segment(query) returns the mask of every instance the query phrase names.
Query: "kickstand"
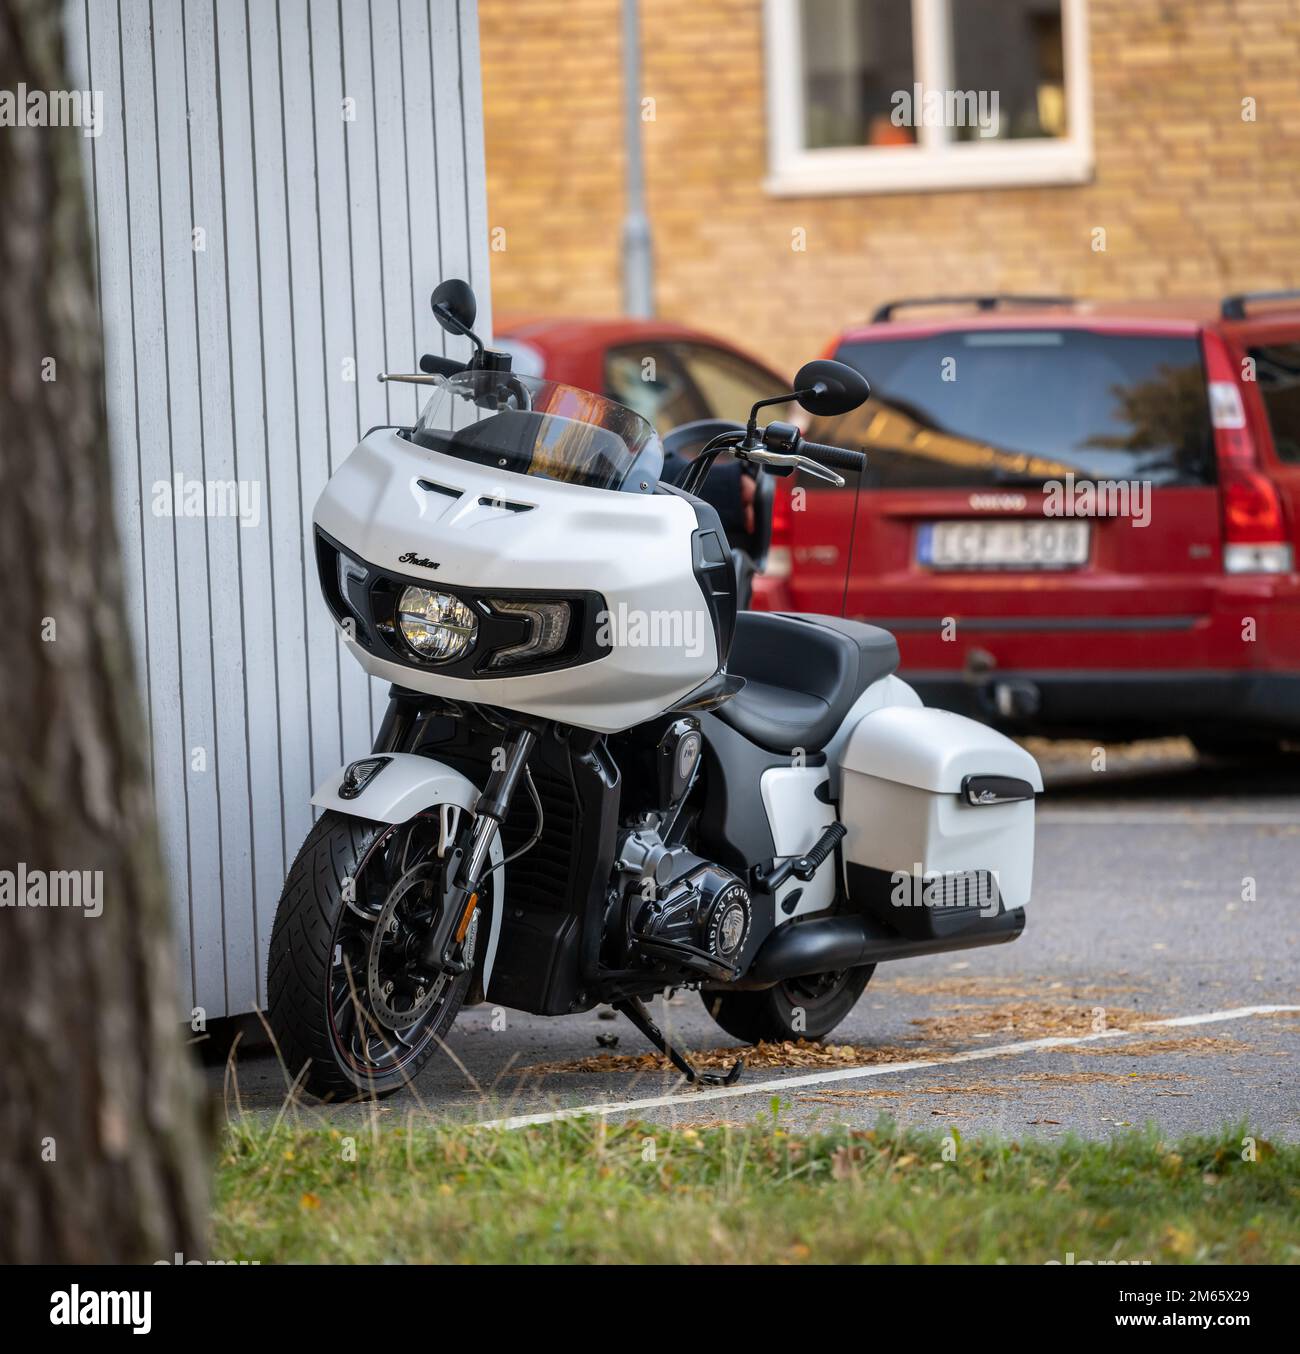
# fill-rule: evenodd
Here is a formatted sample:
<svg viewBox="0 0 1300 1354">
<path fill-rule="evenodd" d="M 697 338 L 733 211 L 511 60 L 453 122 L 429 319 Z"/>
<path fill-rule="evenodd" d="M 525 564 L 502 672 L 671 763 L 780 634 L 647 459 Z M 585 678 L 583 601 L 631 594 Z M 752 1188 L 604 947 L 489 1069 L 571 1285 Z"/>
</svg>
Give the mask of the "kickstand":
<svg viewBox="0 0 1300 1354">
<path fill-rule="evenodd" d="M 739 1079 L 744 1067 L 743 1059 L 738 1059 L 729 1071 L 724 1074 L 702 1072 L 696 1069 L 686 1056 L 672 1044 L 656 1025 L 642 1001 L 636 997 L 627 997 L 613 1003 L 613 1008 L 627 1017 L 672 1063 L 692 1084 L 718 1086 L 730 1086 Z"/>
</svg>

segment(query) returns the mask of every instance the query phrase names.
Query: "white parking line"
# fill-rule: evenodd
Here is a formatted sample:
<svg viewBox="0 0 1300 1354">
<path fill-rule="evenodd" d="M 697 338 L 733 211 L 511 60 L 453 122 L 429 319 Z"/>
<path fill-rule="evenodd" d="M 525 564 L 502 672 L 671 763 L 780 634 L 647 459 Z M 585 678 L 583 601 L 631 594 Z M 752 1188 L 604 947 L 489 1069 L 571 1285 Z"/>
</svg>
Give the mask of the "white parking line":
<svg viewBox="0 0 1300 1354">
<path fill-rule="evenodd" d="M 1181 826 L 1185 827 L 1279 825 L 1300 827 L 1300 812 L 1186 812 L 1177 810 L 1137 812 L 1117 812 L 1043 809 L 1037 812 L 1035 822 L 1076 826 Z"/>
<path fill-rule="evenodd" d="M 1190 1015 L 1147 1022 L 1152 1027 L 1170 1027 L 1189 1026 L 1212 1023 L 1218 1020 L 1244 1018 L 1255 1015 L 1262 1015 L 1300 1011 L 1300 1007 L 1287 1005 L 1263 1005 L 1250 1007 L 1238 1008 L 1227 1011 Z"/>
<path fill-rule="evenodd" d="M 717 1100 L 852 1080 L 977 1061 L 1059 1047 L 1070 1046 L 1133 1035 L 1133 1031 L 1110 1030 L 1079 1036 L 1053 1036 L 987 1048 L 975 1049 L 945 1057 L 858 1067 L 687 1092 L 681 1091 L 642 1099 L 603 1103 L 484 1121 L 475 1127 L 513 1129 L 586 1116 L 618 1114 L 672 1105 L 682 1106 Z M 1300 1012 L 1300 1005 L 1258 1005 L 1146 1022 L 1148 1029 L 1206 1024 L 1277 1013 Z"/>
</svg>

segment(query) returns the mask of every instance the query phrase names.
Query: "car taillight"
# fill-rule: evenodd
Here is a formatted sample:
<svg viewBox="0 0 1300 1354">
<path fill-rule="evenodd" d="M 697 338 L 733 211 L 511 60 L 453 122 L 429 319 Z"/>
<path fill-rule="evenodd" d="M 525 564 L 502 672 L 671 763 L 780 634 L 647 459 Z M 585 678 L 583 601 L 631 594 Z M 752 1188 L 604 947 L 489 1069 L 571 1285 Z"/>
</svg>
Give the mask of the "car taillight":
<svg viewBox="0 0 1300 1354">
<path fill-rule="evenodd" d="M 1285 537 L 1285 524 L 1280 499 L 1274 484 L 1259 472 L 1235 468 L 1221 479 L 1221 499 L 1224 528 L 1223 566 L 1226 573 L 1289 573 L 1293 565 L 1293 548 Z"/>
<path fill-rule="evenodd" d="M 778 485 L 774 496 L 770 543 L 763 572 L 767 578 L 786 580 L 792 575 L 792 549 L 793 539 L 790 492 L 784 482 Z"/>
<path fill-rule="evenodd" d="M 1205 346 L 1209 401 L 1218 467 L 1223 533 L 1223 570 L 1229 574 L 1286 573 L 1293 568 L 1293 549 L 1289 539 L 1281 499 L 1273 482 L 1261 471 L 1232 360 L 1224 343 L 1217 335 L 1206 335 Z"/>
</svg>

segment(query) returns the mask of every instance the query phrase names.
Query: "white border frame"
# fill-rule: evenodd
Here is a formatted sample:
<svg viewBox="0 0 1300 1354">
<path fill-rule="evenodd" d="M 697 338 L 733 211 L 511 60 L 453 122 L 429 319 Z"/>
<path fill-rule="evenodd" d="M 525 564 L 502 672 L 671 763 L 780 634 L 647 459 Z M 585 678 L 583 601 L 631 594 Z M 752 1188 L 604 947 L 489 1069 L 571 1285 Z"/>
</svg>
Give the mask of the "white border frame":
<svg viewBox="0 0 1300 1354">
<path fill-rule="evenodd" d="M 916 147 L 840 147 L 809 150 L 804 147 L 804 111 L 801 87 L 802 47 L 798 7 L 803 0 L 764 0 L 765 76 L 767 99 L 769 174 L 762 185 L 769 194 L 785 196 L 834 195 L 1080 184 L 1090 180 L 1093 170 L 1092 110 L 1087 0 L 1061 0 L 1064 68 L 1069 136 L 1056 140 L 947 143 L 932 134 L 938 129 L 921 127 Z M 914 40 L 918 57 L 917 79 L 930 86 L 926 71 L 947 71 L 950 39 L 949 0 L 912 0 Z"/>
</svg>

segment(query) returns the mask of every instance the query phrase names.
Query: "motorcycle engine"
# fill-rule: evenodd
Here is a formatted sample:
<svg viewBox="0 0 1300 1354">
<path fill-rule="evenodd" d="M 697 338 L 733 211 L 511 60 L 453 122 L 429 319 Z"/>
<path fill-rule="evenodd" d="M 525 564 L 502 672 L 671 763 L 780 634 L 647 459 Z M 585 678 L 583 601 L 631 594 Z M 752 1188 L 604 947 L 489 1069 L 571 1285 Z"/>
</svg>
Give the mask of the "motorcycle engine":
<svg viewBox="0 0 1300 1354">
<path fill-rule="evenodd" d="M 737 875 L 680 847 L 666 847 L 656 830 L 645 828 L 627 833 L 621 845 L 618 867 L 622 876 L 630 953 L 657 963 L 676 966 L 690 976 L 727 980 L 739 975 L 738 963 L 751 929 L 752 907 L 749 891 Z"/>
</svg>

